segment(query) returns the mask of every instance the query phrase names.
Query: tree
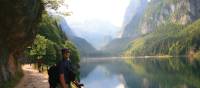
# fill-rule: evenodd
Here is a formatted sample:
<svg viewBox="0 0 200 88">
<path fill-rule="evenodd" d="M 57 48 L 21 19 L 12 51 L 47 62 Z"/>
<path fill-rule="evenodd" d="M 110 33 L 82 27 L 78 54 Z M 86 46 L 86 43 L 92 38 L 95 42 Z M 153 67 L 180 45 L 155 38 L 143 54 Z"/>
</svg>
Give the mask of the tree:
<svg viewBox="0 0 200 88">
<path fill-rule="evenodd" d="M 43 57 L 46 53 L 47 43 L 47 39 L 44 39 L 46 38 L 38 34 L 37 36 L 36 34 L 36 40 L 35 38 L 34 42 L 32 46 L 31 45 L 30 56 L 34 57 L 34 59 L 39 59 L 43 58 Z"/>
<path fill-rule="evenodd" d="M 55 50 L 56 46 L 55 48 L 55 43 L 50 40 L 47 40 L 47 44 L 46 53 L 43 58 L 43 60 L 45 65 L 50 65 L 55 64 L 56 60 L 57 62 L 56 53 L 56 48 Z"/>
</svg>

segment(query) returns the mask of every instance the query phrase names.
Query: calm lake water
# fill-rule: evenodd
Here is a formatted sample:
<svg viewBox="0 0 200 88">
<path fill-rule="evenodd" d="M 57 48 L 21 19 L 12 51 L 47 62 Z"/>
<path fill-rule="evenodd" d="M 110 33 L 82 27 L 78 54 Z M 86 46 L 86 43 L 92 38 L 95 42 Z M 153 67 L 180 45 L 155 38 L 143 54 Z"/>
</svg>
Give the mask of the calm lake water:
<svg viewBox="0 0 200 88">
<path fill-rule="evenodd" d="M 185 58 L 148 58 L 126 59 L 126 61 L 121 58 L 83 58 L 85 59 L 81 61 L 81 82 L 85 84 L 85 88 L 200 88 L 200 60 L 189 59 Z"/>
</svg>

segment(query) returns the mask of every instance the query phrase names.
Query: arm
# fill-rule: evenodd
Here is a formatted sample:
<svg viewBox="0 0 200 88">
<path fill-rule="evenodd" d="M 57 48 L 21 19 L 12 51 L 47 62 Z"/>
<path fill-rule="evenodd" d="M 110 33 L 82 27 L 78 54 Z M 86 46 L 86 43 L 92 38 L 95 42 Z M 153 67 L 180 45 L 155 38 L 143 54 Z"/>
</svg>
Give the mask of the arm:
<svg viewBox="0 0 200 88">
<path fill-rule="evenodd" d="M 68 88 L 66 82 L 65 84 L 64 74 L 60 74 L 59 77 L 59 78 L 62 88 Z"/>
<path fill-rule="evenodd" d="M 65 70 L 64 65 L 61 61 L 58 65 L 59 69 L 58 72 L 59 70 L 59 80 L 62 87 L 63 88 L 68 88 L 66 82 L 65 83 L 64 70 Z"/>
</svg>

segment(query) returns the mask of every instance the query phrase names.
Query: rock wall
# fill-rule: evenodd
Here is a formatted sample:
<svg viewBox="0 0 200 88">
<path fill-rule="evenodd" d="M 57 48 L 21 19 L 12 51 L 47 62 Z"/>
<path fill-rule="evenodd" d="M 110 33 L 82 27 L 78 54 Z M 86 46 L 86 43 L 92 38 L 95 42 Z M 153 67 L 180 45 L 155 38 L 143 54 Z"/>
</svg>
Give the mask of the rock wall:
<svg viewBox="0 0 200 88">
<path fill-rule="evenodd" d="M 190 17 L 192 21 L 194 21 L 200 17 L 200 0 L 189 0 L 190 6 Z"/>
<path fill-rule="evenodd" d="M 144 11 L 141 15 L 140 13 L 138 17 L 136 12 L 132 14 L 136 14 L 129 23 L 129 24 L 124 27 L 123 37 L 130 37 L 134 36 L 135 37 L 142 34 L 145 34 L 154 30 L 161 24 L 168 23 L 170 22 L 180 24 L 185 25 L 189 23 L 193 22 L 200 18 L 200 0 L 151 0 L 151 2 L 148 2 L 148 4 Z M 141 10 L 137 12 L 139 12 L 141 13 Z M 140 19 L 137 18 L 140 17 Z"/>
<path fill-rule="evenodd" d="M 137 0 L 131 0 L 130 5 L 129 3 L 129 8 L 127 8 L 127 13 L 126 11 L 125 16 L 129 16 L 128 17 L 125 17 L 124 21 L 123 25 L 124 24 L 123 30 L 124 29 L 122 36 L 124 38 L 134 38 L 138 36 L 139 35 L 138 26 L 140 22 L 140 21 L 142 18 L 146 7 L 148 2 L 146 1 L 148 0 L 140 0 L 139 3 L 137 3 L 138 4 L 139 4 L 136 8 L 136 1 Z M 131 13 L 131 11 L 132 11 L 132 14 L 134 15 L 130 15 Z M 127 18 L 128 18 L 130 19 L 128 20 Z M 132 10 L 131 9 L 132 9 L 134 10 Z M 130 17 L 131 16 L 133 17 Z"/>
<path fill-rule="evenodd" d="M 196 20 L 200 17 L 200 7 L 199 9 L 200 1 L 198 0 L 158 0 L 152 0 L 154 1 L 150 2 L 145 12 L 142 20 L 139 26 L 141 28 L 139 28 L 142 34 L 148 33 L 148 32 L 152 31 L 161 24 L 170 22 L 180 24 L 185 25 L 192 22 Z"/>
<path fill-rule="evenodd" d="M 20 71 L 20 68 L 17 62 L 17 58 L 21 55 L 22 55 L 24 49 L 30 44 L 31 44 L 34 38 L 37 31 L 37 23 L 39 22 L 40 16 L 44 7 L 43 6 L 41 2 L 41 0 L 1 0 L 0 3 L 0 88 L 2 85 L 1 83 L 3 83 L 9 80 L 11 80 L 15 78 L 16 73 Z"/>
</svg>

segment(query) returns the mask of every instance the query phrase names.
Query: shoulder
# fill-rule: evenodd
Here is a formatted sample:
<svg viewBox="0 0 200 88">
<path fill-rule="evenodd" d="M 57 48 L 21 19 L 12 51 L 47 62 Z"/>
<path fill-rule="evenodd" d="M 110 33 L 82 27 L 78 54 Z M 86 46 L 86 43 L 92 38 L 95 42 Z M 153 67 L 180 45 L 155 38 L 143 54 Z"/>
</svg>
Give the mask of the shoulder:
<svg viewBox="0 0 200 88">
<path fill-rule="evenodd" d="M 57 62 L 57 66 L 60 66 L 64 65 L 64 62 L 65 61 L 61 60 Z"/>
</svg>

